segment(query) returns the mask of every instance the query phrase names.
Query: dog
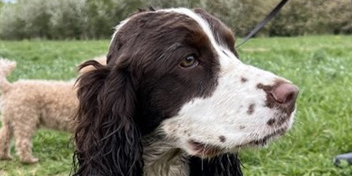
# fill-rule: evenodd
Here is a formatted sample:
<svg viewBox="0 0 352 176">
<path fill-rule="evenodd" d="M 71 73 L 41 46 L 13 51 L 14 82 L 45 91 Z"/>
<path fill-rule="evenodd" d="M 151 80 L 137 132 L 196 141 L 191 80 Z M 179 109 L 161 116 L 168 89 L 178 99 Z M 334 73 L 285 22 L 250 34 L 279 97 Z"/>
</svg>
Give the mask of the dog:
<svg viewBox="0 0 352 176">
<path fill-rule="evenodd" d="M 235 38 L 233 33 L 223 22 L 201 9 L 172 8 L 157 10 L 143 10 L 132 15 L 118 25 L 112 38 L 107 56 L 107 65 L 102 65 L 94 61 L 88 61 L 80 67 L 92 66 L 96 68 L 85 73 L 79 78 L 78 91 L 79 107 L 76 119 L 74 175 L 157 176 L 196 176 L 200 175 L 223 176 L 242 175 L 237 153 L 240 148 L 263 146 L 273 139 L 283 135 L 292 126 L 295 112 L 295 102 L 299 91 L 297 87 L 289 81 L 274 74 L 245 64 L 241 62 L 235 49 Z"/>
<path fill-rule="evenodd" d="M 76 94 L 76 89 L 74 88 L 75 80 L 67 81 L 41 80 L 20 80 L 14 83 L 9 83 L 6 78 L 16 66 L 16 62 L 4 59 L 0 59 L 0 79 L 1 101 L 1 113 L 2 127 L 0 130 L 0 160 L 8 160 L 12 158 L 10 154 L 10 142 L 13 135 L 16 140 L 16 149 L 21 161 L 24 163 L 35 163 L 40 160 L 32 155 L 32 144 L 31 139 L 40 126 L 43 126 L 52 129 L 73 132 L 75 125 L 73 119 L 78 107 L 78 100 Z M 106 61 L 105 56 L 94 58 L 100 63 L 104 65 Z M 80 74 L 95 69 L 92 67 L 87 67 L 78 73 Z"/>
</svg>

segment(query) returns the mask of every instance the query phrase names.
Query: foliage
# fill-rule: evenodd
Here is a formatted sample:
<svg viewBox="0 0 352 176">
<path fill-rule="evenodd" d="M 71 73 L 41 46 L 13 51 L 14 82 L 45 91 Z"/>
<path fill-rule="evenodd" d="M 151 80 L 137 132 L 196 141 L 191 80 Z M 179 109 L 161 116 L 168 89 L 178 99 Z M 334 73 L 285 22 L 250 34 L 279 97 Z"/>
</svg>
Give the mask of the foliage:
<svg viewBox="0 0 352 176">
<path fill-rule="evenodd" d="M 0 38 L 5 39 L 22 39 L 33 38 L 56 39 L 94 39 L 109 38 L 113 32 L 113 27 L 139 8 L 145 8 L 149 5 L 159 8 L 178 7 L 203 8 L 221 19 L 233 29 L 238 35 L 242 36 L 246 34 L 273 9 L 279 0 L 268 0 L 264 1 L 252 0 L 177 0 L 173 1 L 167 0 L 62 0 L 58 1 L 38 0 L 17 0 L 16 3 L 7 3 L 0 8 Z M 277 18 L 261 31 L 259 35 L 280 36 L 290 36 L 312 34 L 329 34 L 352 33 L 352 5 L 350 0 L 336 0 L 332 1 L 320 0 L 309 1 L 303 0 L 289 1 Z"/>
<path fill-rule="evenodd" d="M 290 36 L 310 34 L 320 34 L 329 33 L 333 34 L 346 33 L 352 33 L 352 1 L 348 0 L 339 0 L 335 1 L 317 0 L 312 1 L 300 0 L 294 0 L 296 1 L 291 1 L 289 5 L 284 9 L 276 20 L 271 25 L 268 33 L 272 36 L 281 35 Z"/>
<path fill-rule="evenodd" d="M 286 136 L 263 149 L 241 151 L 240 156 L 243 162 L 245 175 L 254 176 L 281 176 L 285 175 L 294 176 L 332 175 L 347 176 L 352 175 L 352 166 L 335 167 L 331 161 L 336 154 L 351 152 L 352 126 L 352 84 L 351 80 L 352 74 L 352 36 L 310 36 L 312 37 L 282 38 L 263 38 L 251 40 L 239 49 L 240 56 L 242 61 L 273 72 L 291 80 L 300 87 L 297 114 L 293 128 Z M 110 41 L 102 41 L 23 41 L 19 42 L 7 41 L 0 41 L 0 56 L 18 61 L 18 66 L 11 76 L 9 80 L 28 79 L 62 79 L 67 80 L 75 77 L 75 66 L 84 60 L 106 53 Z M 0 175 L 8 176 L 61 175 L 69 175 L 72 160 L 72 149 L 67 146 L 71 134 L 41 129 L 34 138 L 34 155 L 40 157 L 40 163 L 36 165 L 22 165 L 16 156 L 14 161 L 6 162 L 0 160 Z M 13 156 L 16 151 L 12 150 Z"/>
</svg>

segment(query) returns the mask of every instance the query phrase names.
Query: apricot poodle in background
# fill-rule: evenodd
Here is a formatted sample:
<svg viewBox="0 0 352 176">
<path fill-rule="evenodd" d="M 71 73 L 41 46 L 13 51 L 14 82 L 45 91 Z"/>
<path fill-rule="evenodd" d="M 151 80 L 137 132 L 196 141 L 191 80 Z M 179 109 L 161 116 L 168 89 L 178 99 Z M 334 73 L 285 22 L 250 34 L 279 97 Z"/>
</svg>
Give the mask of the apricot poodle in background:
<svg viewBox="0 0 352 176">
<path fill-rule="evenodd" d="M 8 160 L 12 158 L 10 154 L 10 142 L 12 137 L 14 136 L 16 141 L 15 145 L 21 161 L 25 163 L 35 163 L 40 160 L 32 155 L 32 138 L 37 130 L 42 126 L 48 128 L 56 130 L 62 130 L 72 132 L 75 126 L 72 116 L 76 113 L 78 102 L 74 86 L 75 80 L 66 81 L 46 80 L 20 80 L 11 84 L 6 78 L 16 66 L 16 62 L 0 58 L 0 91 L 1 95 L 0 100 L 0 104 L 2 127 L 0 131 L 0 160 Z M 94 58 L 100 63 L 105 64 L 106 60 L 104 55 L 103 57 Z M 92 70 L 94 67 L 87 67 L 79 72 L 80 74 Z"/>
</svg>

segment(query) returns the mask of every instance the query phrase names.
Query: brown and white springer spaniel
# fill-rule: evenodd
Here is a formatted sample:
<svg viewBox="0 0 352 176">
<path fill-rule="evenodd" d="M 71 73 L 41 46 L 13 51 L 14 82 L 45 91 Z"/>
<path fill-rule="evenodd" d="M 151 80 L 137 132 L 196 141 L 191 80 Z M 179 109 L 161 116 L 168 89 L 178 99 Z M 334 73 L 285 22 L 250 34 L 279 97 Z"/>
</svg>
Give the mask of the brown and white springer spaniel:
<svg viewBox="0 0 352 176">
<path fill-rule="evenodd" d="M 298 88 L 283 78 L 243 63 L 239 60 L 234 47 L 235 39 L 230 29 L 215 17 L 200 9 L 175 8 L 171 9 L 142 11 L 132 15 L 118 25 L 112 39 L 107 57 L 107 65 L 102 65 L 94 61 L 88 61 L 80 67 L 91 65 L 97 69 L 82 75 L 79 81 L 78 97 L 80 102 L 77 118 L 78 126 L 75 136 L 76 147 L 75 158 L 75 175 L 154 176 L 229 176 L 242 175 L 237 154 L 239 148 L 265 145 L 268 141 L 284 134 L 292 126 Z"/>
</svg>

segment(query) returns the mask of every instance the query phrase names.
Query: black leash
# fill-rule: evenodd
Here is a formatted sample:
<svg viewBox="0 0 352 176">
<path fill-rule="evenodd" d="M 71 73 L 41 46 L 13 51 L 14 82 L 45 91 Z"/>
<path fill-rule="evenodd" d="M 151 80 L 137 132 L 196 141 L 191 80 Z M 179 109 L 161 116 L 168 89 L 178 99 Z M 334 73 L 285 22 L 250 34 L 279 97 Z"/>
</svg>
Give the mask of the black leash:
<svg viewBox="0 0 352 176">
<path fill-rule="evenodd" d="M 235 47 L 238 48 L 245 43 L 252 37 L 261 29 L 270 21 L 277 15 L 282 8 L 288 1 L 289 0 L 282 0 L 265 18 L 247 35 L 245 36 L 243 40 L 240 44 Z"/>
</svg>

